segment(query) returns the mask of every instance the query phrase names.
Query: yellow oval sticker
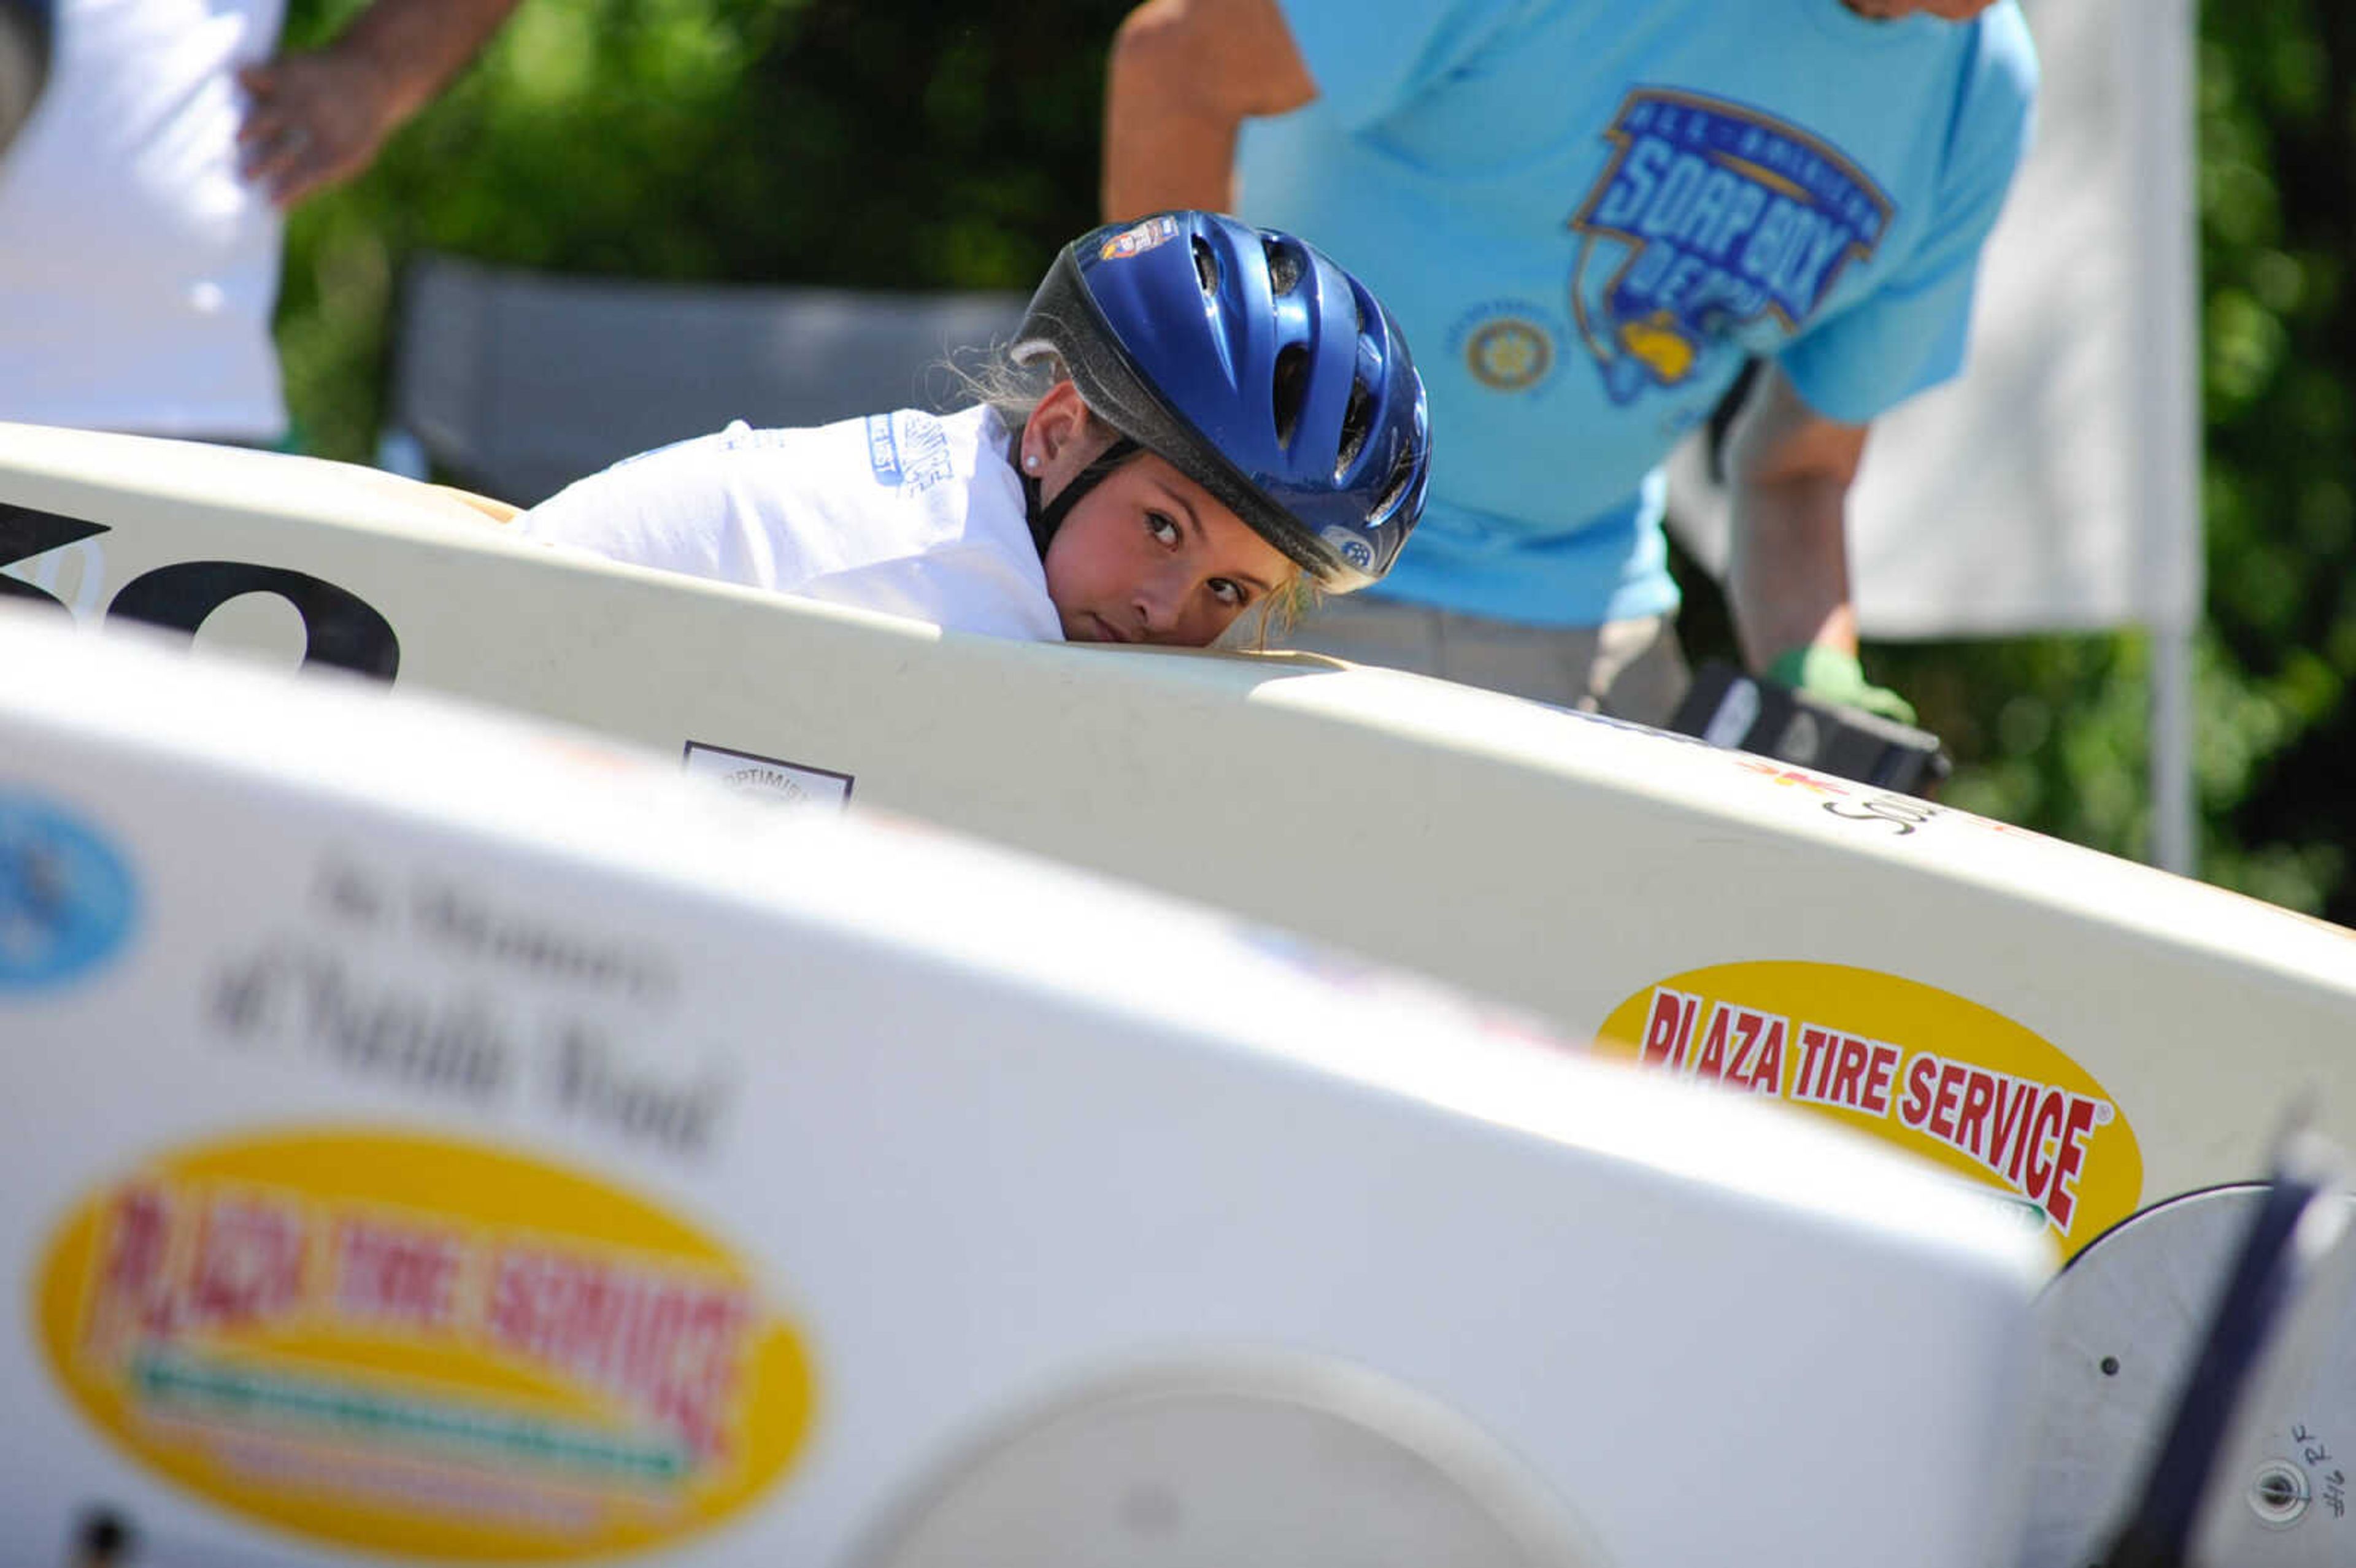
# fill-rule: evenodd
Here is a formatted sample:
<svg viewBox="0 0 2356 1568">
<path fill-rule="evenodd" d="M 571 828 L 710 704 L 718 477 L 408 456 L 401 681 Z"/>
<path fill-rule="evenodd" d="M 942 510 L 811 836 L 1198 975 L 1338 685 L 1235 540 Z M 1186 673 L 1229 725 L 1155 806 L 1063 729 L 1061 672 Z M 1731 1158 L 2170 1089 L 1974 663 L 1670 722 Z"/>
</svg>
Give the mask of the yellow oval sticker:
<svg viewBox="0 0 2356 1568">
<path fill-rule="evenodd" d="M 743 1260 L 690 1224 L 594 1179 L 512 1154 L 432 1138 L 377 1132 L 300 1131 L 241 1139 L 168 1155 L 86 1199 L 56 1231 L 37 1283 L 40 1333 L 52 1368 L 86 1415 L 133 1456 L 216 1504 L 319 1541 L 447 1560 L 541 1561 L 604 1554 L 679 1540 L 743 1508 L 781 1477 L 809 1436 L 816 1402 L 811 1362 L 797 1332 L 764 1299 Z"/>
<path fill-rule="evenodd" d="M 2005 1194 L 2069 1256 L 2138 1206 L 2143 1176 L 2139 1144 L 2127 1120 L 2100 1084 L 2072 1059 L 2035 1033 L 1985 1007 L 1935 987 L 1878 972 L 1823 963 L 1748 962 L 1709 966 L 1674 976 L 1625 999 L 1598 1029 L 1601 1050 L 1679 1076 L 1780 1099 L 1863 1129 Z"/>
</svg>

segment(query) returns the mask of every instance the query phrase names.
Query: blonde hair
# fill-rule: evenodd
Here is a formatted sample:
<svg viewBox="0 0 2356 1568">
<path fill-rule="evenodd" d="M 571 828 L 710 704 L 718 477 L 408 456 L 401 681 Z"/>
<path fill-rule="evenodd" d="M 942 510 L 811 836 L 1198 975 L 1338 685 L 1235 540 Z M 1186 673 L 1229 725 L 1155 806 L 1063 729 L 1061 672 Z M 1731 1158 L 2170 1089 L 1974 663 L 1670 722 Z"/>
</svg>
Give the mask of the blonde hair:
<svg viewBox="0 0 2356 1568">
<path fill-rule="evenodd" d="M 1323 602 L 1323 594 L 1312 577 L 1296 564 L 1291 578 L 1275 586 L 1250 613 L 1237 618 L 1214 645 L 1254 652 L 1269 652 L 1272 642 L 1281 642 L 1301 622 L 1314 612 Z"/>
<path fill-rule="evenodd" d="M 1058 380 L 1068 379 L 1060 357 L 1050 353 L 1029 364 L 1019 364 L 1012 357 L 1011 344 L 1000 343 L 950 357 L 937 363 L 971 404 L 985 405 L 996 411 L 1010 432 L 1019 432 L 1045 394 Z"/>
</svg>

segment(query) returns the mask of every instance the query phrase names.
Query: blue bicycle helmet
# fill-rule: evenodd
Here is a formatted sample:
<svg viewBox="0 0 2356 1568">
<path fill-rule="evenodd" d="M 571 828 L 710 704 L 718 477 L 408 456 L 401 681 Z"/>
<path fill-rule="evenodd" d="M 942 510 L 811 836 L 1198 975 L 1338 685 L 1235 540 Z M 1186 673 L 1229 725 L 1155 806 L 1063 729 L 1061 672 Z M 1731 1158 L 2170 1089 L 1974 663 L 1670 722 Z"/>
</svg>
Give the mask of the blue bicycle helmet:
<svg viewBox="0 0 2356 1568">
<path fill-rule="evenodd" d="M 1019 364 L 1055 353 L 1091 411 L 1124 438 L 1064 488 L 1034 525 L 1043 547 L 1072 502 L 1139 448 L 1155 453 L 1199 484 L 1330 592 L 1351 592 L 1387 573 L 1422 510 L 1430 466 L 1429 421 L 1424 390 L 1398 325 L 1365 287 L 1301 239 L 1208 212 L 1175 211 L 1093 231 L 1065 247 L 1034 295 L 1011 352 Z"/>
</svg>

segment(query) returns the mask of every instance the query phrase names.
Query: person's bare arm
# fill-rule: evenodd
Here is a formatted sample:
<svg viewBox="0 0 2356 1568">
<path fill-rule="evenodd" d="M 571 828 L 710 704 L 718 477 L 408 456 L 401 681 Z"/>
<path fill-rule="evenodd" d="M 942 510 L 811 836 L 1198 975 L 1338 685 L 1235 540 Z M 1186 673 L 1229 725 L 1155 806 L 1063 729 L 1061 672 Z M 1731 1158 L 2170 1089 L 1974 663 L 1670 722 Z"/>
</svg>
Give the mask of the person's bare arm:
<svg viewBox="0 0 2356 1568">
<path fill-rule="evenodd" d="M 468 62 L 516 5 L 519 0 L 375 0 L 331 44 L 315 52 L 285 55 L 240 71 L 240 81 L 252 99 L 238 136 L 248 178 L 262 186 L 282 208 L 367 169 L 388 137 L 423 107 Z"/>
<path fill-rule="evenodd" d="M 1869 427 L 1831 421 L 1806 406 L 1780 368 L 1770 364 L 1730 432 L 1727 457 L 1734 528 L 1728 589 L 1745 662 L 1763 671 L 1778 654 L 1820 644 L 1854 656 L 1857 646 L 1856 619 L 1849 594 L 1845 520 L 1846 498 L 1862 459 Z"/>
<path fill-rule="evenodd" d="M 1161 209 L 1183 208 L 1231 211 L 1237 133 L 1244 119 L 1288 112 L 1314 100 L 1318 91 L 1275 0 L 1147 0 L 1126 17 L 1112 41 L 1108 73 L 1101 200 L 1105 219 L 1115 222 Z"/>
</svg>

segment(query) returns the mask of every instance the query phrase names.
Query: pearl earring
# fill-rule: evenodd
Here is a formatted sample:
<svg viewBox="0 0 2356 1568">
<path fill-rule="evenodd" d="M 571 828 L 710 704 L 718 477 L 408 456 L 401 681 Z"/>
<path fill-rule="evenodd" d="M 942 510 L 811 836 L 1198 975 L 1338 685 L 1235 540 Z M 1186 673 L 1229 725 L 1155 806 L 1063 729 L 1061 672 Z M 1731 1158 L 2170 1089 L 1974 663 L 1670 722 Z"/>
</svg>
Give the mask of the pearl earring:
<svg viewBox="0 0 2356 1568">
<path fill-rule="evenodd" d="M 1026 472 L 1036 473 L 1040 466 L 1040 457 L 1036 453 L 1024 454 L 1023 461 L 1023 464 Z"/>
</svg>

